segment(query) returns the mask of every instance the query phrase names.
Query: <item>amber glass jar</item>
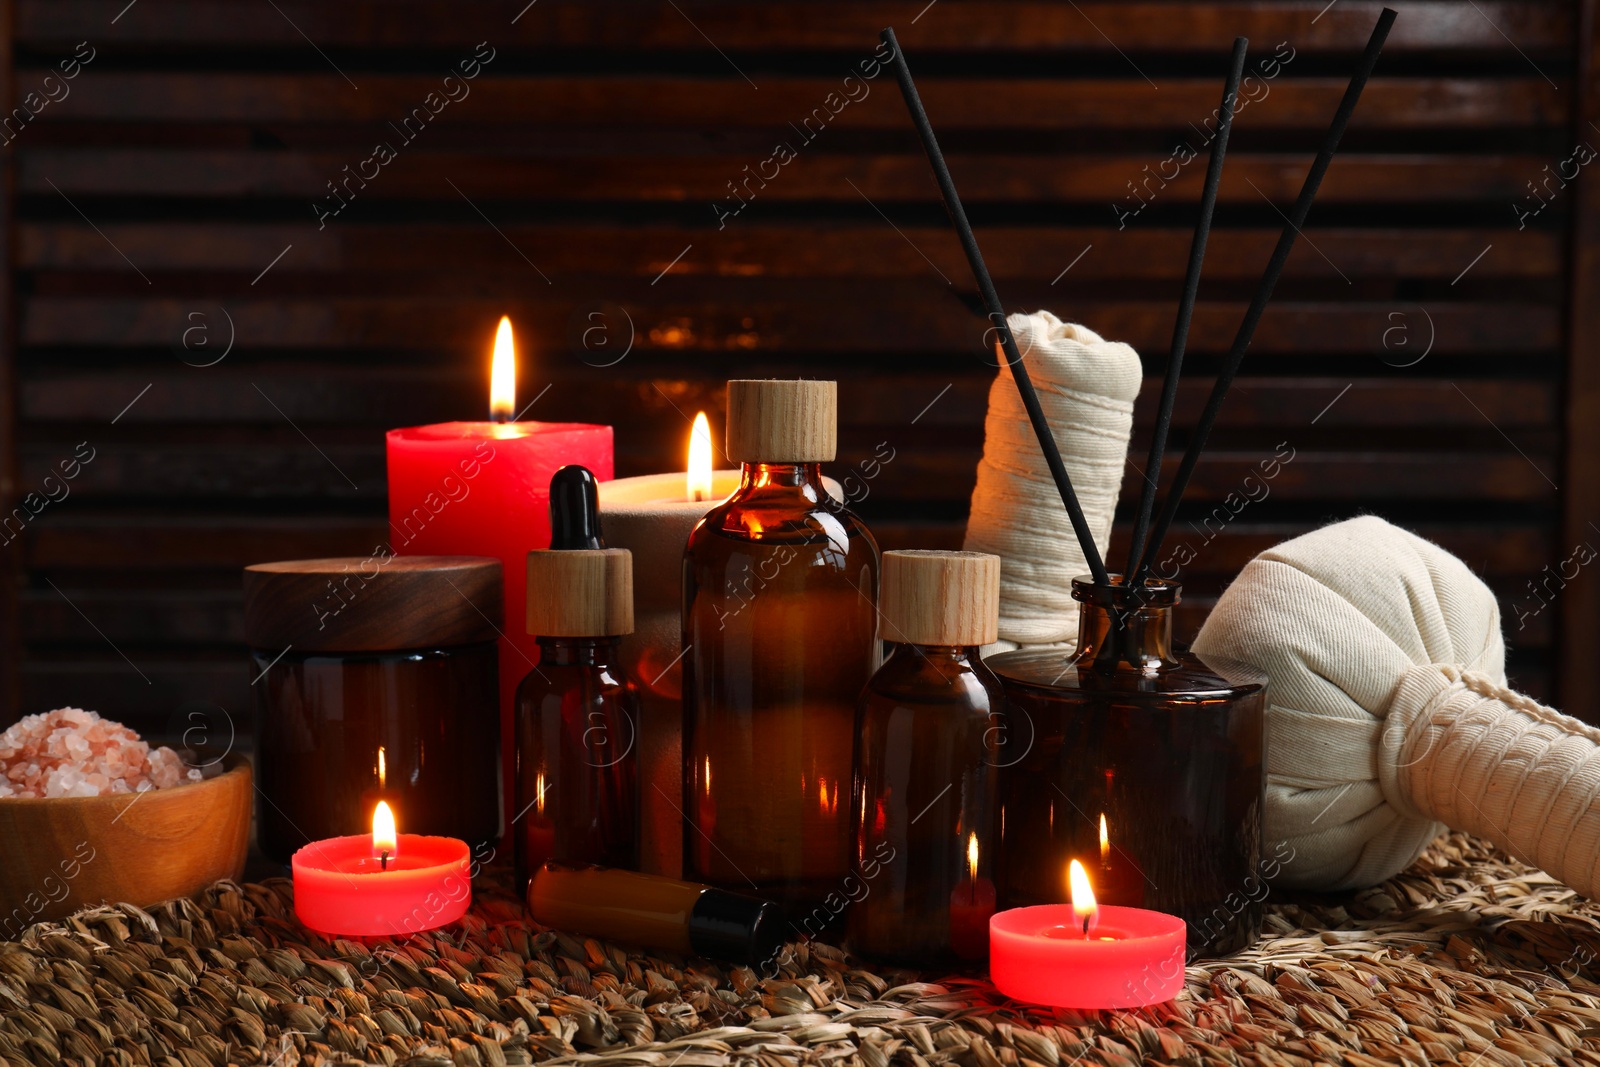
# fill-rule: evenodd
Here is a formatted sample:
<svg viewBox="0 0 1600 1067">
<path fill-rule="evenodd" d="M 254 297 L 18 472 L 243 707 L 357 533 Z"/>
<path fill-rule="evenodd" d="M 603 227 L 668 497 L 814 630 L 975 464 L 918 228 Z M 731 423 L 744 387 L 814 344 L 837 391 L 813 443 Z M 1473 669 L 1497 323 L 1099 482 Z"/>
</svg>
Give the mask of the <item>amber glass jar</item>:
<svg viewBox="0 0 1600 1067">
<path fill-rule="evenodd" d="M 684 561 L 684 878 L 777 900 L 797 923 L 811 918 L 831 927 L 844 909 L 832 907 L 850 873 L 852 756 L 856 701 L 877 663 L 875 610 L 879 562 L 878 547 L 862 522 L 826 493 L 818 464 L 834 455 L 834 382 L 729 382 L 728 455 L 742 463 L 742 483 L 730 498 L 707 513 L 690 534 Z"/>
<path fill-rule="evenodd" d="M 1073 581 L 1073 597 L 1081 603 L 1079 647 L 1071 657 L 1047 650 L 1019 650 L 988 658 L 1008 697 L 1002 777 L 1001 907 L 1067 902 L 1066 871 L 1071 858 L 1084 862 L 1101 903 L 1138 905 L 1178 915 L 1187 920 L 1190 955 L 1221 955 L 1241 950 L 1259 936 L 1266 887 L 1262 869 L 1263 757 L 1265 677 L 1250 667 L 1203 661 L 1172 646 L 1172 617 L 1181 587 L 1157 580 L 1140 589 L 1125 587 L 1116 575 L 1111 588 L 1096 586 L 1087 577 Z"/>
<path fill-rule="evenodd" d="M 996 894 L 992 871 L 998 838 L 999 731 L 994 728 L 1005 699 L 999 681 L 981 661 L 977 648 L 996 639 L 1000 559 L 976 552 L 884 552 L 879 636 L 893 643 L 890 655 L 868 683 L 859 703 L 854 812 L 856 824 L 855 877 L 848 923 L 850 949 L 866 957 L 926 966 L 970 962 L 986 957 Z"/>
<path fill-rule="evenodd" d="M 295 850 L 314 840 L 366 832 L 378 800 L 388 800 L 402 832 L 457 837 L 476 847 L 497 840 L 500 830 L 497 652 L 493 620 L 500 610 L 500 563 L 479 557 L 383 556 L 257 564 L 244 570 L 245 612 L 255 708 L 257 827 L 260 849 L 273 860 L 286 863 Z"/>
<path fill-rule="evenodd" d="M 631 869 L 637 866 L 639 847 L 639 708 L 637 687 L 620 669 L 620 637 L 633 629 L 632 555 L 626 550 L 600 548 L 529 552 L 527 630 L 537 636 L 541 659 L 519 685 L 516 703 L 516 814 L 512 828 L 519 886 L 548 861 L 576 867 L 591 864 Z"/>
</svg>

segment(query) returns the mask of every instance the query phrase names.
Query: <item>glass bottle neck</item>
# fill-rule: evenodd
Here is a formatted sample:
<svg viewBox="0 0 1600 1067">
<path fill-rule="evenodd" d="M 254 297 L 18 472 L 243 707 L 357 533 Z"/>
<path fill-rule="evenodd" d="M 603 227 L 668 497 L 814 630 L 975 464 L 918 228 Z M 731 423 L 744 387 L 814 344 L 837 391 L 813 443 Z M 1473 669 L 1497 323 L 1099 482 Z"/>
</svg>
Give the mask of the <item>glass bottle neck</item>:
<svg viewBox="0 0 1600 1067">
<path fill-rule="evenodd" d="M 555 666 L 578 666 L 605 667 L 614 664 L 619 657 L 620 638 L 615 636 L 591 637 L 552 637 L 540 636 L 535 639 L 540 649 L 540 663 Z"/>
<path fill-rule="evenodd" d="M 783 463 L 756 463 L 746 462 L 741 464 L 741 489 L 756 489 L 785 487 L 798 488 L 812 486 L 820 490 L 823 485 L 819 462 Z"/>
<path fill-rule="evenodd" d="M 910 643 L 890 642 L 889 660 L 902 661 L 909 666 L 921 665 L 936 671 L 945 666 L 970 668 L 981 660 L 978 646 L 966 646 L 920 645 Z"/>
<path fill-rule="evenodd" d="M 1174 652 L 1172 636 L 1172 609 L 1178 601 L 1179 588 L 1175 584 L 1154 582 L 1144 587 L 1125 587 L 1121 575 L 1113 575 L 1111 587 L 1097 586 L 1084 579 L 1074 579 L 1072 596 L 1081 604 L 1078 648 L 1074 656 L 1075 662 L 1104 674 L 1129 669 L 1147 673 L 1174 669 L 1181 666 Z"/>
</svg>

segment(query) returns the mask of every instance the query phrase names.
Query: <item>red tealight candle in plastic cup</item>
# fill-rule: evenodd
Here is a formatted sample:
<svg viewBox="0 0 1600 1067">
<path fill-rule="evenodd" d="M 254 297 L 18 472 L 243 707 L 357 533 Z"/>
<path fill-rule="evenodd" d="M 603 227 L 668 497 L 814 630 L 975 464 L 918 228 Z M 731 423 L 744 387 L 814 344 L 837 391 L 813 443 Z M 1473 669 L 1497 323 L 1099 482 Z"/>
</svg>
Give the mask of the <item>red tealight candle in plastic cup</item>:
<svg viewBox="0 0 1600 1067">
<path fill-rule="evenodd" d="M 311 842 L 292 856 L 295 913 L 306 927 L 328 935 L 398 937 L 446 926 L 463 916 L 471 902 L 470 851 L 465 842 L 453 838 L 398 834 L 387 802 L 378 802 L 371 835 L 356 835 Z"/>
<path fill-rule="evenodd" d="M 1097 905 L 1086 872 L 1077 860 L 1071 861 L 1071 903 L 1018 908 L 998 913 L 990 920 L 990 967 L 992 980 L 999 991 L 1016 1000 L 1057 1007 L 1104 1009 L 1137 1007 L 1172 1000 L 1183 988 L 1187 926 L 1181 918 L 1145 909 Z"/>
</svg>

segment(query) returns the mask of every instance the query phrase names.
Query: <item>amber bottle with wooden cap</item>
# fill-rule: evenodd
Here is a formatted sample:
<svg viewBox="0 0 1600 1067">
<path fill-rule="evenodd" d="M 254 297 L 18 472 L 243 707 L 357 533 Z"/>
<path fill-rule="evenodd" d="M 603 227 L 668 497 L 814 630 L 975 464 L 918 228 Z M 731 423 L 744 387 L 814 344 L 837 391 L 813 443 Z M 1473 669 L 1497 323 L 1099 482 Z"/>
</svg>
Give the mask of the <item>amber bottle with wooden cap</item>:
<svg viewBox="0 0 1600 1067">
<path fill-rule="evenodd" d="M 875 615 L 879 560 L 877 545 L 862 522 L 825 491 L 819 465 L 835 456 L 836 383 L 815 381 L 729 381 L 726 452 L 742 465 L 741 485 L 729 499 L 711 510 L 691 532 L 684 561 L 684 878 L 777 899 L 797 922 L 838 895 L 850 869 L 849 801 L 856 697 L 876 666 Z"/>
<path fill-rule="evenodd" d="M 257 837 L 263 853 L 285 865 L 296 850 L 315 840 L 367 832 L 378 800 L 386 800 L 408 832 L 460 838 L 475 846 L 497 840 L 501 825 L 496 627 L 501 609 L 501 563 L 482 557 L 394 556 L 385 550 L 372 556 L 253 564 L 244 571 L 245 636 L 251 648 L 251 690 L 255 703 Z"/>
<path fill-rule="evenodd" d="M 1000 559 L 990 554 L 946 551 L 891 551 L 885 552 L 878 636 L 891 643 L 891 652 L 867 685 L 859 702 L 855 787 L 852 809 L 855 825 L 854 876 L 858 884 L 850 887 L 849 941 L 851 949 L 866 957 L 916 964 L 949 964 L 980 959 L 988 954 L 988 920 L 995 910 L 996 893 L 991 873 L 998 841 L 998 771 L 1004 698 L 1000 682 L 980 661 L 979 647 L 997 638 Z"/>
<path fill-rule="evenodd" d="M 603 548 L 594 503 L 594 477 L 587 469 L 571 465 L 556 472 L 551 489 L 552 549 L 527 554 L 527 632 L 536 636 L 541 659 L 519 685 L 516 703 L 516 793 L 512 831 L 519 885 L 547 861 L 629 868 L 637 865 L 639 807 L 637 762 L 638 702 L 636 688 L 620 667 L 620 638 L 633 630 L 632 556 L 627 550 Z"/>
</svg>

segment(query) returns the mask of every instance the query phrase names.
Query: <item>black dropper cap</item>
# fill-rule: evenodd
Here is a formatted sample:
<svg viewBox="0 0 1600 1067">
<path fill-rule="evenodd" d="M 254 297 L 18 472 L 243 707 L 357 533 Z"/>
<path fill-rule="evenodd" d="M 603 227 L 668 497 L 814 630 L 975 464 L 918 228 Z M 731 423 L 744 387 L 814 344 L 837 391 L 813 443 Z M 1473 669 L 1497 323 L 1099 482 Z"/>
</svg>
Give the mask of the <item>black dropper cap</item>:
<svg viewBox="0 0 1600 1067">
<path fill-rule="evenodd" d="M 598 481 L 590 470 L 580 465 L 566 465 L 557 470 L 551 478 L 550 488 L 551 550 L 600 549 L 606 547 L 602 536 L 598 511 Z"/>
<path fill-rule="evenodd" d="M 782 908 L 774 902 L 717 889 L 707 889 L 699 895 L 690 913 L 688 924 L 690 945 L 696 954 L 760 968 L 774 962 L 785 941 L 786 918 Z"/>
</svg>

